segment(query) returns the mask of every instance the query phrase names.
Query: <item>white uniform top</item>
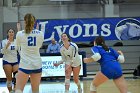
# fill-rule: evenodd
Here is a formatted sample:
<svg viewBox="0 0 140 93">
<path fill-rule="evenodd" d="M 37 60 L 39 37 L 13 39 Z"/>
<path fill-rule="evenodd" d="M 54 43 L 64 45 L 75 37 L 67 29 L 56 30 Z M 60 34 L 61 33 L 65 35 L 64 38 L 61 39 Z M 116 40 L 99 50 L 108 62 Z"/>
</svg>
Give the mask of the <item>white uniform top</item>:
<svg viewBox="0 0 140 93">
<path fill-rule="evenodd" d="M 40 31 L 36 29 L 34 29 L 30 34 L 26 34 L 24 30 L 22 31 L 17 32 L 16 39 L 16 43 L 19 48 L 20 46 L 21 51 L 20 52 L 20 61 L 19 68 L 21 68 L 31 70 L 40 69 L 42 66 L 42 61 L 41 59 L 39 50 L 43 43 L 44 39 L 44 34 Z"/>
<path fill-rule="evenodd" d="M 71 42 L 70 41 L 70 45 L 68 49 L 65 48 L 63 43 L 61 46 L 60 51 L 62 57 L 62 61 L 66 63 L 65 64 L 71 65 L 72 67 L 76 67 L 80 65 L 81 63 L 80 57 L 78 53 L 78 47 L 75 43 Z"/>
<path fill-rule="evenodd" d="M 6 46 L 8 42 L 7 38 L 6 40 L 5 38 L 3 41 L 2 39 L 1 46 L 1 52 L 3 55 L 3 60 L 8 61 L 6 62 L 13 63 L 18 62 L 17 55 L 17 49 L 15 45 L 15 40 L 12 42 L 11 43 L 7 49 L 6 50 Z"/>
</svg>

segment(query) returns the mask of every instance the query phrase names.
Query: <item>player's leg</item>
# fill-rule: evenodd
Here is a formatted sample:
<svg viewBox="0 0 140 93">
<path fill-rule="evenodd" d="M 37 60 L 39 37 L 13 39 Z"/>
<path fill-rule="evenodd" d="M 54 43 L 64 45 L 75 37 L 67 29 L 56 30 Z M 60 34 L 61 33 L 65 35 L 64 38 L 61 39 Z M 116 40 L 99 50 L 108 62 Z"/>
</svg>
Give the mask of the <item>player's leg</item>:
<svg viewBox="0 0 140 93">
<path fill-rule="evenodd" d="M 8 64 L 4 64 L 6 65 L 3 65 L 3 68 L 7 79 L 6 84 L 9 91 L 9 92 L 12 91 L 12 65 Z"/>
<path fill-rule="evenodd" d="M 120 91 L 120 93 L 127 93 L 127 85 L 125 80 L 123 76 L 119 77 L 121 78 L 115 79 L 114 78 L 114 82 Z"/>
<path fill-rule="evenodd" d="M 13 65 L 13 79 L 14 89 L 15 91 L 16 83 L 16 78 L 18 71 L 18 64 L 14 64 L 16 65 Z"/>
<path fill-rule="evenodd" d="M 15 93 L 22 93 L 26 83 L 27 83 L 27 82 L 29 78 L 29 74 L 26 73 L 20 70 L 18 70 L 18 73 L 16 79 L 16 89 Z"/>
<path fill-rule="evenodd" d="M 72 71 L 72 67 L 69 65 L 65 64 L 65 92 L 68 93 L 70 85 L 70 80 Z"/>
<path fill-rule="evenodd" d="M 32 73 L 34 74 L 30 74 L 30 78 L 32 89 L 32 93 L 39 93 L 39 88 L 41 77 L 41 73 Z"/>
<path fill-rule="evenodd" d="M 100 72 L 96 72 L 98 73 L 96 74 L 93 81 L 90 86 L 90 93 L 96 93 L 96 88 L 100 85 L 108 80 L 108 79 L 103 73 L 99 71 Z"/>
<path fill-rule="evenodd" d="M 76 84 L 78 88 L 79 93 L 81 90 L 81 86 L 79 78 L 79 74 L 80 72 L 81 66 L 77 66 L 79 67 L 73 67 L 73 77 L 74 81 Z"/>
</svg>

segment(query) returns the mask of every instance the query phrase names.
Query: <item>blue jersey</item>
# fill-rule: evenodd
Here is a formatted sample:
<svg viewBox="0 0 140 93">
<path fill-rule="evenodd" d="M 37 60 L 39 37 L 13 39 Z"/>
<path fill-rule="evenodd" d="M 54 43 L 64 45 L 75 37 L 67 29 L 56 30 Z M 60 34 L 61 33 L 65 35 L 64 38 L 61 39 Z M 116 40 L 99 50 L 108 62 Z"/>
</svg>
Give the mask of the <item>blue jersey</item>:
<svg viewBox="0 0 140 93">
<path fill-rule="evenodd" d="M 109 47 L 109 51 L 105 51 L 102 46 L 95 46 L 93 47 L 92 48 L 93 54 L 98 53 L 102 56 L 101 57 L 98 61 L 100 63 L 101 67 L 101 72 L 110 79 L 115 79 L 120 77 L 121 75 L 122 77 L 122 70 L 119 62 L 118 61 L 119 55 L 114 49 L 110 48 Z"/>
</svg>

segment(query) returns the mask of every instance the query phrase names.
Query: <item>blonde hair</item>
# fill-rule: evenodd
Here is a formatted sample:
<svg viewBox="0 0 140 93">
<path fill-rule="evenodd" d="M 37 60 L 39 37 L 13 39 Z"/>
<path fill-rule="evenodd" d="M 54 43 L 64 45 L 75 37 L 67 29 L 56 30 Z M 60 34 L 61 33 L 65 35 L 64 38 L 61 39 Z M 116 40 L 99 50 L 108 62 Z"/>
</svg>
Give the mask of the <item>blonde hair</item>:
<svg viewBox="0 0 140 93">
<path fill-rule="evenodd" d="M 35 17 L 31 14 L 29 13 L 24 16 L 25 26 L 25 33 L 28 34 L 33 30 L 35 21 Z"/>
</svg>

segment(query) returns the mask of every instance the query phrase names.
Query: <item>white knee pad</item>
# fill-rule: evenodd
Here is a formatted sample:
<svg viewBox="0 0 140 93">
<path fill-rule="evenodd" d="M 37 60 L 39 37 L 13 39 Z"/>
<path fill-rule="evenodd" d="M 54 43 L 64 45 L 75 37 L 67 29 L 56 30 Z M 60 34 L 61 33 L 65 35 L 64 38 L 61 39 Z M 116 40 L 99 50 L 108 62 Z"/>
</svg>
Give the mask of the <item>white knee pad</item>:
<svg viewBox="0 0 140 93">
<path fill-rule="evenodd" d="M 18 89 L 14 92 L 17 93 L 21 93 L 23 92 L 19 89 Z"/>
<path fill-rule="evenodd" d="M 96 86 L 91 83 L 90 87 L 90 91 L 96 91 Z"/>
<path fill-rule="evenodd" d="M 6 83 L 7 87 L 12 87 L 12 81 L 7 81 Z"/>
<path fill-rule="evenodd" d="M 65 79 L 65 85 L 70 85 L 70 79 Z"/>
</svg>

